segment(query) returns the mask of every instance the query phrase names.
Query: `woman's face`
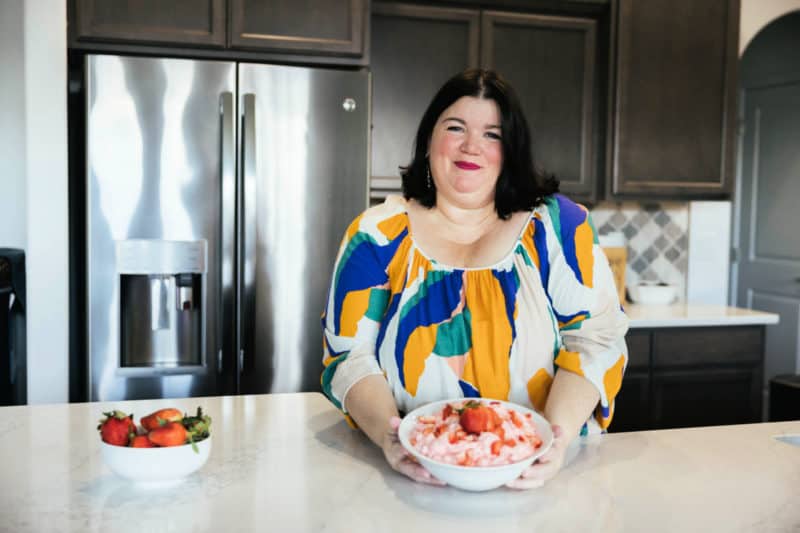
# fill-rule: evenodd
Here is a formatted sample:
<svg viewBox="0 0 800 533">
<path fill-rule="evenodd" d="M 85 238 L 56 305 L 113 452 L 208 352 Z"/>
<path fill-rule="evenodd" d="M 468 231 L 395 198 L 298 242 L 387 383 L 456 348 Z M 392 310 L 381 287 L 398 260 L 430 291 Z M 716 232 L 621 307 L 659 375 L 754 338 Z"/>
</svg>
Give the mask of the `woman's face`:
<svg viewBox="0 0 800 533">
<path fill-rule="evenodd" d="M 500 113 L 497 104 L 492 100 L 465 96 L 455 102 L 442 113 L 435 124 L 429 146 L 429 159 L 432 177 L 436 186 L 438 195 L 442 195 L 460 207 L 468 208 L 484 206 L 494 201 L 495 187 L 503 162 Z"/>
</svg>

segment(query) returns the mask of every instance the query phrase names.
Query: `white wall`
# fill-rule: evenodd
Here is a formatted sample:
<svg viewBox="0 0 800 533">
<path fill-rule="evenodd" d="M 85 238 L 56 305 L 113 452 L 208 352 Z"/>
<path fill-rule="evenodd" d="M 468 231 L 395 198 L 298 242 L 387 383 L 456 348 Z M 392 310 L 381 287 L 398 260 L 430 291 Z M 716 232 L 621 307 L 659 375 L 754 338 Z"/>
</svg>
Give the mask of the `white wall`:
<svg viewBox="0 0 800 533">
<path fill-rule="evenodd" d="M 22 0 L 0 0 L 0 103 L 0 184 L 0 247 L 26 248 L 26 196 L 25 124 L 24 57 L 23 26 L 24 12 Z"/>
<path fill-rule="evenodd" d="M 749 43 L 762 28 L 774 20 L 785 14 L 795 10 L 800 10 L 800 0 L 741 0 L 740 21 L 739 56 L 741 56 Z"/>
<path fill-rule="evenodd" d="M 28 403 L 68 402 L 69 339 L 68 218 L 67 79 L 67 27 L 66 2 L 49 0 L 25 0 L 24 24 L 26 145 L 27 193 L 27 260 L 28 336 L 27 343 L 28 365 Z"/>
<path fill-rule="evenodd" d="M 50 0 L 0 0 L 0 124 L 0 244 L 25 248 L 27 279 L 27 315 L 28 403 L 64 402 L 68 400 L 69 341 L 68 324 L 68 198 L 67 111 L 66 2 Z"/>
</svg>

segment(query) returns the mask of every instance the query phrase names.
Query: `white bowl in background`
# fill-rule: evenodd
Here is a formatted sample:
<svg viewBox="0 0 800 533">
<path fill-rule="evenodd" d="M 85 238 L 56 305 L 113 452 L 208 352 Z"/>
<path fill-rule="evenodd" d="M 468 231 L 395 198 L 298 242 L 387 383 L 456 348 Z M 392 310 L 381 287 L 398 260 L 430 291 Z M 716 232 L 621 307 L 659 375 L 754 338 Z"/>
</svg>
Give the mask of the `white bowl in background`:
<svg viewBox="0 0 800 533">
<path fill-rule="evenodd" d="M 407 414 L 403 419 L 398 429 L 399 440 L 406 450 L 435 477 L 456 488 L 471 491 L 486 491 L 502 486 L 515 479 L 540 456 L 544 454 L 551 446 L 554 438 L 550 423 L 536 411 L 510 402 L 486 399 L 475 399 L 482 402 L 497 401 L 506 407 L 514 410 L 523 415 L 530 413 L 538 435 L 542 440 L 542 444 L 534 454 L 525 459 L 507 465 L 491 466 L 464 466 L 448 464 L 431 459 L 421 454 L 409 441 L 409 436 L 419 416 L 439 414 L 446 404 L 465 401 L 471 398 L 456 398 L 431 403 L 420 407 Z"/>
<path fill-rule="evenodd" d="M 179 446 L 147 448 L 137 448 L 111 445 L 101 441 L 101 450 L 103 459 L 112 471 L 121 476 L 137 483 L 154 484 L 170 484 L 179 482 L 202 467 L 208 459 L 212 445 L 210 436 L 196 444 L 198 451 L 194 451 L 191 444 Z"/>
<path fill-rule="evenodd" d="M 628 287 L 630 297 L 635 303 L 649 305 L 666 305 L 674 302 L 677 296 L 677 287 L 674 285 L 663 285 L 655 284 L 642 283 Z"/>
</svg>

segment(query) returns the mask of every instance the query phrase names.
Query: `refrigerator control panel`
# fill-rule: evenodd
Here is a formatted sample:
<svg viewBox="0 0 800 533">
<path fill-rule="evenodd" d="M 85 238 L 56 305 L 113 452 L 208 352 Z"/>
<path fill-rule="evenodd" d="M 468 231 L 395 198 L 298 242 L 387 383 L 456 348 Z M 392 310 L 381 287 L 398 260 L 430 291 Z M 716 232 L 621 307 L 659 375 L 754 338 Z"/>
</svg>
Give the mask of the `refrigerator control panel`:
<svg viewBox="0 0 800 533">
<path fill-rule="evenodd" d="M 117 271 L 121 274 L 165 274 L 188 273 L 206 273 L 207 245 L 206 240 L 190 241 L 175 241 L 140 239 L 133 240 L 117 241 Z"/>
</svg>

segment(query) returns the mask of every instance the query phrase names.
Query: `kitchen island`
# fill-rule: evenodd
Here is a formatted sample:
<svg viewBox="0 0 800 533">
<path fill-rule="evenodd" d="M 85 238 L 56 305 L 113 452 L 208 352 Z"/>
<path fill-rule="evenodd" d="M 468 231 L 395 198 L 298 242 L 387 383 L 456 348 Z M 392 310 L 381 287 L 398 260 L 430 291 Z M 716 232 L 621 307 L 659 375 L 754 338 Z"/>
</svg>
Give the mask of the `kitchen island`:
<svg viewBox="0 0 800 533">
<path fill-rule="evenodd" d="M 341 415 L 320 394 L 308 393 L 103 403 L 0 407 L 0 532 L 87 531 L 345 531 L 349 532 L 412 531 L 461 532 L 520 531 L 800 531 L 800 447 L 773 438 L 782 435 L 800 435 L 800 421 L 602 435 L 581 439 L 570 450 L 566 468 L 540 490 L 522 491 L 503 489 L 479 494 L 417 484 L 390 470 L 379 450 L 346 424 Z M 193 412 L 199 404 L 212 418 L 213 449 L 206 465 L 175 488 L 139 488 L 112 473 L 101 459 L 97 422 L 104 411 L 116 408 L 140 417 L 166 405 Z"/>
</svg>

